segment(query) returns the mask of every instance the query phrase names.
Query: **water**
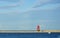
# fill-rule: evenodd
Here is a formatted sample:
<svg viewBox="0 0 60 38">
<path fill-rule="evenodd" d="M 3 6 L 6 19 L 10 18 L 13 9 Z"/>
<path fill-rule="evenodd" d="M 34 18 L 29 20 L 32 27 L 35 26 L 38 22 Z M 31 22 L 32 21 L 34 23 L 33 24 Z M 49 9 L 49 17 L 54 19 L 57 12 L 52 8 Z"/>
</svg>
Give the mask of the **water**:
<svg viewBox="0 0 60 38">
<path fill-rule="evenodd" d="M 60 38 L 60 33 L 50 33 L 52 34 L 44 33 L 0 33 L 0 38 Z"/>
</svg>

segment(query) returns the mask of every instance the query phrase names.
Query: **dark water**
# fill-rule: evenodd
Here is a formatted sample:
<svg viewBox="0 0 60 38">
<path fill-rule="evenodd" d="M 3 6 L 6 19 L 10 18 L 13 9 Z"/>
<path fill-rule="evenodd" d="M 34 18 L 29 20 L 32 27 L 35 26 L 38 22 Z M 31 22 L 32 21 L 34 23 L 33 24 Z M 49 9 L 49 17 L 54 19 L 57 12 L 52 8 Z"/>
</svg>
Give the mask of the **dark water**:
<svg viewBox="0 0 60 38">
<path fill-rule="evenodd" d="M 60 38 L 60 33 L 50 33 L 52 34 L 44 33 L 0 33 L 0 38 Z"/>
</svg>

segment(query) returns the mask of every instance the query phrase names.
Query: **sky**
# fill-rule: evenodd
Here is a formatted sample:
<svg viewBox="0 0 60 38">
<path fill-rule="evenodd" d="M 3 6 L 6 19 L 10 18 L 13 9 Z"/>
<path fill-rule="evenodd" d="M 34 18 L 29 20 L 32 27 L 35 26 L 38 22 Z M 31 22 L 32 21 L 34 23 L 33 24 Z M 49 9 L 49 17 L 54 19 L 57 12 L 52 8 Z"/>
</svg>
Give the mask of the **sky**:
<svg viewBox="0 0 60 38">
<path fill-rule="evenodd" d="M 0 0 L 0 30 L 36 30 L 36 26 L 39 25 L 40 25 L 42 31 L 43 30 L 60 30 L 60 0 Z"/>
</svg>

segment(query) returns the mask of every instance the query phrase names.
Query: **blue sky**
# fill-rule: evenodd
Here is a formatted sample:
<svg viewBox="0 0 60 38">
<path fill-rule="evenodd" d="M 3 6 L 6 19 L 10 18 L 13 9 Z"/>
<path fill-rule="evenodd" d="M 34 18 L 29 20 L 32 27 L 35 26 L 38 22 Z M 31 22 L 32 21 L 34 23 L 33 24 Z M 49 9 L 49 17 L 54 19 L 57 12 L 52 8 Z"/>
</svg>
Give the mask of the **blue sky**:
<svg viewBox="0 0 60 38">
<path fill-rule="evenodd" d="M 41 26 L 41 30 L 60 30 L 60 0 L 0 0 L 0 30 L 36 30 L 36 26 L 39 25 Z"/>
</svg>

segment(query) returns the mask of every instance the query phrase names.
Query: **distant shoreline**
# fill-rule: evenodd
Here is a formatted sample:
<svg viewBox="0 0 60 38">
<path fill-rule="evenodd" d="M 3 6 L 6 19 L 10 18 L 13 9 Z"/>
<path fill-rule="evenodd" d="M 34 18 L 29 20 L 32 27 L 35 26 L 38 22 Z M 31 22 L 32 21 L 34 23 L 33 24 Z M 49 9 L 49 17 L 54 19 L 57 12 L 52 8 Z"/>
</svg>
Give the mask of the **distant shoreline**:
<svg viewBox="0 0 60 38">
<path fill-rule="evenodd" d="M 38 32 L 37 30 L 0 30 L 0 33 L 42 33 L 53 32 L 60 32 L 60 30 L 42 30 Z"/>
</svg>

